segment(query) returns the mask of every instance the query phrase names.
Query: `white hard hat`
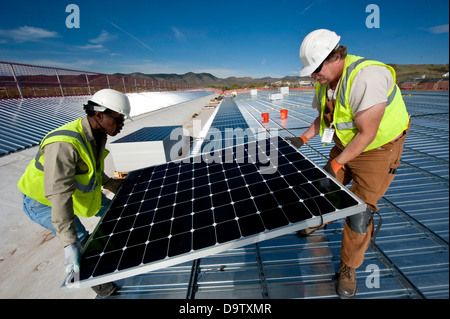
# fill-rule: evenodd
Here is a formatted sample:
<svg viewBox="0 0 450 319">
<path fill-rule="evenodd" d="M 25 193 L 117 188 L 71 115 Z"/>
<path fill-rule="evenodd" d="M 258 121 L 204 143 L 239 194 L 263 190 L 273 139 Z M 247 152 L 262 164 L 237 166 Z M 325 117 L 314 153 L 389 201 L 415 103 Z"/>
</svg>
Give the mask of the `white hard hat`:
<svg viewBox="0 0 450 319">
<path fill-rule="evenodd" d="M 338 47 L 340 38 L 335 32 L 329 30 L 323 29 L 318 29 L 308 34 L 303 41 L 301 45 L 299 54 L 303 67 L 300 72 L 300 76 L 308 76 L 312 74 L 327 57 L 334 49 Z"/>
<path fill-rule="evenodd" d="M 91 97 L 90 101 L 96 104 L 93 108 L 93 110 L 103 112 L 107 109 L 113 110 L 114 111 L 125 116 L 130 119 L 133 120 L 130 115 L 130 109 L 131 111 L 130 103 L 128 97 L 124 94 L 118 91 L 111 89 L 103 89 L 97 92 Z"/>
</svg>

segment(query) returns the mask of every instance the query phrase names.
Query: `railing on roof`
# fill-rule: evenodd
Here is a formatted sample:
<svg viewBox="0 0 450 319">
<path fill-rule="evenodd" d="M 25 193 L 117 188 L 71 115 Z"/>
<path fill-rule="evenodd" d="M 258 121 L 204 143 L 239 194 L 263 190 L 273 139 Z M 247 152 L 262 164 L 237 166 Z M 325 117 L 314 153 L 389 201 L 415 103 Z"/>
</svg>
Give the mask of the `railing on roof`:
<svg viewBox="0 0 450 319">
<path fill-rule="evenodd" d="M 165 91 L 184 90 L 196 88 L 188 84 L 160 81 L 115 74 L 106 74 L 91 72 L 49 67 L 29 65 L 24 64 L 0 61 L 0 99 L 5 99 L 43 97 L 90 95 L 103 88 L 111 88 L 125 93 L 149 91 Z"/>
</svg>

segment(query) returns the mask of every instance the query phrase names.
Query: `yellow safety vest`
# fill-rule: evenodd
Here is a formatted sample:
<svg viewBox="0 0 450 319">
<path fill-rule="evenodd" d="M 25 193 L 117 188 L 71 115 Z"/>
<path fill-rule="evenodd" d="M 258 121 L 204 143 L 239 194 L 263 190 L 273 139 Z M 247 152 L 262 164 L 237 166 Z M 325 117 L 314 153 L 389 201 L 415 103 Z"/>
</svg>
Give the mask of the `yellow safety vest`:
<svg viewBox="0 0 450 319">
<path fill-rule="evenodd" d="M 377 148 L 389 142 L 399 135 L 408 127 L 409 121 L 409 117 L 399 88 L 395 83 L 396 79 L 396 75 L 393 68 L 380 62 L 363 58 L 358 56 L 347 55 L 337 94 L 337 98 L 334 110 L 333 121 L 337 136 L 344 147 L 352 140 L 358 131 L 351 108 L 349 104 L 349 96 L 353 81 L 358 71 L 367 66 L 372 65 L 377 65 L 385 67 L 392 73 L 394 85 L 388 92 L 385 112 L 378 129 L 377 135 L 372 143 L 368 145 L 364 152 Z M 327 85 L 322 85 L 318 84 L 316 90 L 316 96 L 321 106 L 321 110 L 320 135 L 322 136 L 326 126 L 323 115 L 326 103 L 327 93 Z"/>
<path fill-rule="evenodd" d="M 86 140 L 83 131 L 80 118 L 65 125 L 47 134 L 42 141 L 38 152 L 35 158 L 31 161 L 18 183 L 19 189 L 26 195 L 45 205 L 51 206 L 49 200 L 45 197 L 44 180 L 44 156 L 42 156 L 42 150 L 46 145 L 56 142 L 67 142 L 72 144 L 77 150 L 81 158 L 88 165 L 88 172 L 84 174 L 79 174 L 75 175 L 75 190 L 72 196 L 73 202 L 74 213 L 79 216 L 88 217 L 95 216 L 101 207 L 101 197 L 102 175 L 104 167 L 104 160 L 109 152 L 105 149 L 101 157 L 98 171 L 91 145 Z"/>
</svg>

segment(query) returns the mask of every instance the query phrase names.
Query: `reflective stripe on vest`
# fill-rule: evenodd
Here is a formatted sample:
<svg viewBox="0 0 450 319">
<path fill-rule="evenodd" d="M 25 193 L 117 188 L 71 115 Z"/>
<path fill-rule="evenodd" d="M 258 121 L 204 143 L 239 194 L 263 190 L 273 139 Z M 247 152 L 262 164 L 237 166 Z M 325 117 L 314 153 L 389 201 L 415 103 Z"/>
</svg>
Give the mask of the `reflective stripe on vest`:
<svg viewBox="0 0 450 319">
<path fill-rule="evenodd" d="M 41 143 L 43 145 L 46 139 L 50 138 L 54 136 L 66 136 L 76 138 L 80 143 L 86 152 L 89 156 L 92 164 L 94 167 L 94 162 L 92 156 L 81 135 L 75 131 L 65 130 L 59 130 L 48 134 L 45 138 Z M 85 193 L 94 191 L 97 186 L 96 180 L 95 173 L 92 175 L 88 184 L 84 185 L 75 180 L 75 188 Z M 41 148 L 39 148 L 35 158 L 35 167 L 39 170 L 44 171 L 44 167 L 39 161 L 42 154 Z"/>
<path fill-rule="evenodd" d="M 349 121 L 351 122 L 336 123 L 336 128 L 339 130 L 350 129 L 354 127 L 356 127 L 356 125 L 355 121 Z M 394 99 L 395 95 L 397 92 L 397 86 L 394 86 L 394 88 L 387 98 L 386 107 L 390 105 Z"/>
</svg>

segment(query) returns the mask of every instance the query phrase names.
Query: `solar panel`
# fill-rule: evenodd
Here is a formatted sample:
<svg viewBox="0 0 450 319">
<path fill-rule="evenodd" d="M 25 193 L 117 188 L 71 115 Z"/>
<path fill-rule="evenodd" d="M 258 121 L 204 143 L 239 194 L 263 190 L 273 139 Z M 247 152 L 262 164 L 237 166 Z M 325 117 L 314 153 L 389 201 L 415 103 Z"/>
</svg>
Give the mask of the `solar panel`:
<svg viewBox="0 0 450 319">
<path fill-rule="evenodd" d="M 235 102 L 231 99 L 226 98 L 221 102 L 220 107 L 211 125 L 211 129 L 209 130 L 206 138 L 202 145 L 202 153 L 227 147 L 244 143 L 255 140 L 254 133 L 249 127 L 241 112 Z"/>
<path fill-rule="evenodd" d="M 82 251 L 80 272 L 69 274 L 62 288 L 85 287 L 121 279 L 193 260 L 234 248 L 240 247 L 348 216 L 365 210 L 365 204 L 296 149 L 279 137 L 273 137 L 263 140 L 257 140 L 180 160 L 132 171 L 129 175 Z"/>
<path fill-rule="evenodd" d="M 171 135 L 172 131 L 177 129 L 181 129 L 183 127 L 178 125 L 179 126 L 166 126 L 148 127 L 144 127 L 117 140 L 110 144 L 124 143 L 141 142 L 156 141 L 160 141 L 165 139 Z"/>
<path fill-rule="evenodd" d="M 80 97 L 48 98 L 33 98 L 21 100 L 17 99 L 4 100 L 0 100 L 0 124 L 2 128 L 0 135 L 0 157 L 7 154 L 39 144 L 42 139 L 48 132 L 85 114 L 81 106 L 87 100 L 85 95 Z M 39 116 L 44 113 L 46 116 Z"/>
</svg>

